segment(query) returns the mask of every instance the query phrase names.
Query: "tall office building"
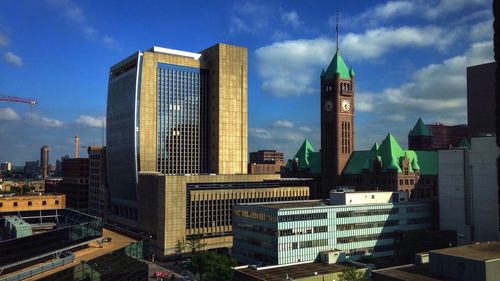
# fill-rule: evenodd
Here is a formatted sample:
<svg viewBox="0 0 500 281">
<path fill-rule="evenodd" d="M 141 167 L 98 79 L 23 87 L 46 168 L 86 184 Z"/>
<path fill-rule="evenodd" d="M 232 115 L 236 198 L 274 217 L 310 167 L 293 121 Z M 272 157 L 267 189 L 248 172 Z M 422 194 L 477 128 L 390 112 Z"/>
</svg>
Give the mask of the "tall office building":
<svg viewBox="0 0 500 281">
<path fill-rule="evenodd" d="M 40 173 L 41 175 L 44 179 L 48 177 L 48 171 L 49 153 L 49 147 L 46 145 L 45 145 L 41 148 L 40 167 Z"/>
<path fill-rule="evenodd" d="M 89 165 L 89 214 L 103 219 L 107 213 L 108 203 L 107 176 L 106 153 L 106 147 L 91 146 L 88 147 Z"/>
<path fill-rule="evenodd" d="M 497 62 L 492 62 L 484 64 L 467 67 L 467 113 L 469 133 L 470 137 L 475 137 L 496 134 L 495 117 L 499 115 L 495 111 L 495 74 L 497 66 Z"/>
<path fill-rule="evenodd" d="M 194 53 L 157 47 L 144 51 L 139 51 L 111 67 L 109 77 L 107 109 L 107 160 L 109 176 L 109 188 L 113 215 L 130 220 L 137 220 L 138 172 L 158 172 L 164 174 L 201 174 L 205 173 L 228 174 L 245 174 L 247 170 L 247 49 L 224 44 L 217 44 L 198 53 Z"/>
</svg>

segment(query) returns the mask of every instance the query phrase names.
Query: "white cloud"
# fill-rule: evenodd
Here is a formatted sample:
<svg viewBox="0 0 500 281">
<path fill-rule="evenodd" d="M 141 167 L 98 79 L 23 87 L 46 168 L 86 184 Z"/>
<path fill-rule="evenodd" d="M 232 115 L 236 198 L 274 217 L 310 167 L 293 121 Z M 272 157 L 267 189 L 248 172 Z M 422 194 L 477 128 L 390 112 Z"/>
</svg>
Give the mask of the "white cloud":
<svg viewBox="0 0 500 281">
<path fill-rule="evenodd" d="M 300 27 L 302 24 L 302 23 L 297 12 L 295 11 L 290 11 L 288 12 L 281 9 L 280 10 L 281 20 L 283 21 L 285 25 L 289 25 L 296 29 Z"/>
<path fill-rule="evenodd" d="M 4 60 L 10 64 L 19 67 L 23 65 L 23 63 L 21 57 L 16 55 L 13 53 L 9 51 L 4 54 Z"/>
<path fill-rule="evenodd" d="M 320 69 L 326 65 L 333 55 L 333 51 L 335 46 L 332 40 L 321 36 L 320 38 L 308 40 L 309 39 L 291 40 L 274 43 L 268 46 L 262 47 L 255 51 L 256 59 L 256 65 L 258 74 L 263 81 L 262 85 L 262 89 L 266 92 L 278 97 L 286 97 L 317 93 L 316 87 L 311 84 L 317 81 L 320 73 Z"/>
<path fill-rule="evenodd" d="M 105 120 L 106 120 L 105 116 L 96 117 L 85 115 L 81 115 L 76 121 L 76 123 L 82 125 L 90 127 L 97 127 L 102 128 L 104 125 L 105 127 Z"/>
<path fill-rule="evenodd" d="M 276 127 L 288 128 L 292 128 L 294 125 L 291 121 L 285 120 L 277 120 L 272 124 Z"/>
<path fill-rule="evenodd" d="M 441 0 L 436 4 L 429 1 L 421 1 L 419 5 L 420 9 L 424 16 L 430 19 L 437 19 L 443 17 L 444 15 L 456 13 L 462 10 L 471 6 L 485 6 L 491 3 L 487 0 Z"/>
<path fill-rule="evenodd" d="M 0 32 L 0 46 L 7 46 L 9 42 L 8 37 L 4 34 Z"/>
<path fill-rule="evenodd" d="M 268 6 L 266 2 L 248 1 L 237 1 L 231 11 L 231 15 L 229 19 L 229 33 L 244 33 L 261 34 L 265 30 L 269 29 L 269 22 L 271 21 L 274 11 Z"/>
<path fill-rule="evenodd" d="M 73 0 L 46 0 L 50 5 L 60 10 L 61 16 L 67 19 L 77 25 L 81 30 L 87 39 L 96 41 L 101 43 L 107 47 L 112 48 L 116 48 L 117 44 L 116 40 L 110 36 L 101 32 L 87 23 L 85 14 L 82 8 L 76 4 Z"/>
<path fill-rule="evenodd" d="M 376 58 L 395 48 L 416 47 L 433 47 L 442 50 L 451 44 L 456 39 L 457 34 L 449 30 L 445 30 L 437 26 L 415 27 L 404 26 L 396 28 L 387 28 L 383 27 L 379 28 L 366 30 L 363 34 L 349 33 L 344 36 L 341 42 L 341 49 L 343 53 L 354 60 Z"/>
<path fill-rule="evenodd" d="M 300 126 L 299 129 L 300 130 L 304 132 L 311 132 L 312 130 L 310 127 L 306 126 Z"/>
<path fill-rule="evenodd" d="M 272 139 L 273 137 L 270 131 L 265 129 L 259 128 L 249 128 L 249 132 L 250 136 L 259 139 Z"/>
<path fill-rule="evenodd" d="M 487 40 L 491 40 L 493 37 L 493 21 L 491 20 L 487 20 L 478 23 L 472 26 L 469 32 L 469 36 L 470 40 L 474 41 Z"/>
<path fill-rule="evenodd" d="M 18 114 L 11 108 L 0 108 L 0 120 L 11 121 L 19 120 L 20 118 Z"/>
<path fill-rule="evenodd" d="M 53 119 L 45 117 L 41 117 L 40 120 L 40 124 L 44 126 L 51 127 L 61 127 L 63 124 L 64 123 L 56 119 Z"/>
</svg>

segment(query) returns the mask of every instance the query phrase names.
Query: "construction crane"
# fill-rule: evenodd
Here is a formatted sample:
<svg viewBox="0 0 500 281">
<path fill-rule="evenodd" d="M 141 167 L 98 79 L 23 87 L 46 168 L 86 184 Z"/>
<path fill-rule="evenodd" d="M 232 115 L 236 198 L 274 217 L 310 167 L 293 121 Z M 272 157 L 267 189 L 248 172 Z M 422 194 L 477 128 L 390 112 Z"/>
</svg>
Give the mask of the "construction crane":
<svg viewBox="0 0 500 281">
<path fill-rule="evenodd" d="M 28 103 L 26 104 L 34 105 L 38 104 L 38 101 L 34 99 L 28 98 L 19 97 L 11 96 L 0 95 L 0 101 L 12 102 L 23 103 Z"/>
</svg>

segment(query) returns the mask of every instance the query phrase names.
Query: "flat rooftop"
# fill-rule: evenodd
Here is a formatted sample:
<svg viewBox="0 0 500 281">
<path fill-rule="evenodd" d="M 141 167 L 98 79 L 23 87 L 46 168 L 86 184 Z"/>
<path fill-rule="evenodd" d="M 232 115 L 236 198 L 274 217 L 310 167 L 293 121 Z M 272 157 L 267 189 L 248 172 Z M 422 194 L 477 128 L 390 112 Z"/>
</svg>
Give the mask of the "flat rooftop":
<svg viewBox="0 0 500 281">
<path fill-rule="evenodd" d="M 434 253 L 464 258 L 472 260 L 481 261 L 486 261 L 500 258 L 500 242 L 490 242 L 486 243 L 474 244 L 457 247 L 448 248 L 430 251 L 430 253 Z"/>
<path fill-rule="evenodd" d="M 241 204 L 244 205 L 256 205 L 263 208 L 276 209 L 280 209 L 301 208 L 309 208 L 313 207 L 326 206 L 326 204 L 321 200 L 307 200 L 305 201 L 290 201 L 284 202 L 262 203 L 257 203 Z"/>
<path fill-rule="evenodd" d="M 94 241 L 87 244 L 87 247 L 75 250 L 69 250 L 74 254 L 75 258 L 73 262 L 33 276 L 23 280 L 38 280 L 76 265 L 83 261 L 91 260 L 117 250 L 125 247 L 132 243 L 138 242 L 137 240 L 126 236 L 105 228 L 103 228 L 103 237 L 110 237 L 111 241 L 106 243 L 102 243 L 100 248 L 98 244 Z M 4 275 L 0 275 L 1 278 L 3 278 L 14 275 L 32 268 L 55 261 L 52 259 L 33 264 L 28 267 L 24 267 L 16 271 Z"/>
<path fill-rule="evenodd" d="M 250 268 L 242 268 L 235 270 L 239 273 L 236 274 L 242 274 L 253 277 L 257 279 L 269 281 L 288 281 L 293 279 L 297 279 L 315 276 L 315 271 L 319 276 L 323 275 L 340 272 L 347 267 L 346 265 L 338 264 L 310 263 L 303 263 L 299 264 L 266 268 L 262 268 L 258 270 Z M 288 274 L 289 279 L 285 279 Z"/>
<path fill-rule="evenodd" d="M 428 264 L 419 265 L 411 264 L 406 265 L 388 268 L 376 270 L 372 272 L 372 278 L 375 280 L 394 280 L 417 281 L 451 281 L 454 279 L 449 279 L 429 273 Z"/>
</svg>

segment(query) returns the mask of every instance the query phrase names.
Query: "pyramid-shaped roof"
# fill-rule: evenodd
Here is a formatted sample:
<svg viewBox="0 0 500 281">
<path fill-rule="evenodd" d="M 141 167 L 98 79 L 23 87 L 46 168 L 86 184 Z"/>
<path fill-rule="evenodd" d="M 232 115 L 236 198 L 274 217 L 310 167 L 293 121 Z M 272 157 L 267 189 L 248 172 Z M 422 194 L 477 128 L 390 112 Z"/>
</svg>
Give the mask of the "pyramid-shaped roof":
<svg viewBox="0 0 500 281">
<path fill-rule="evenodd" d="M 298 158 L 298 168 L 302 169 L 311 167 L 310 166 L 310 155 L 314 152 L 314 148 L 313 147 L 307 139 L 305 139 L 303 143 L 297 152 L 294 158 Z"/>
<path fill-rule="evenodd" d="M 371 151 L 378 151 L 379 147 L 378 143 L 376 141 L 370 150 Z"/>
<path fill-rule="evenodd" d="M 431 136 L 431 132 L 423 122 L 421 118 L 419 118 L 412 130 L 409 132 L 409 136 Z"/>
<path fill-rule="evenodd" d="M 338 73 L 342 79 L 351 79 L 349 69 L 341 56 L 339 51 L 337 51 L 331 61 L 326 71 L 323 70 L 321 76 L 325 79 L 330 80 L 335 78 Z"/>
<path fill-rule="evenodd" d="M 467 139 L 467 138 L 464 137 L 460 142 L 458 145 L 458 148 L 471 148 L 471 144 L 470 143 Z"/>
<path fill-rule="evenodd" d="M 384 171 L 391 166 L 390 168 L 394 169 L 394 164 L 399 167 L 398 172 L 400 170 L 399 163 L 399 158 L 405 155 L 404 151 L 396 140 L 390 132 L 382 142 L 378 150 L 379 154 L 382 158 L 383 169 Z"/>
</svg>

